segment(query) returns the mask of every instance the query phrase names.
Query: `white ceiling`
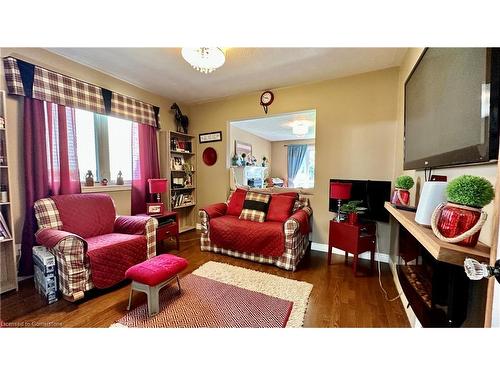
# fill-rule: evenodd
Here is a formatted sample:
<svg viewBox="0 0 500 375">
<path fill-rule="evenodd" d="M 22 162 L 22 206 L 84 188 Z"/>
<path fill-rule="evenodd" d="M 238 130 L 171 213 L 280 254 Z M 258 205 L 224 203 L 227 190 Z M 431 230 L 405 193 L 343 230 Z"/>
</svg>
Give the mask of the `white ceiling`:
<svg viewBox="0 0 500 375">
<path fill-rule="evenodd" d="M 207 75 L 195 71 L 181 56 L 181 48 L 48 48 L 48 50 L 126 81 L 149 91 L 176 101 L 191 104 L 258 90 L 270 89 L 335 78 L 397 66 L 401 63 L 406 49 L 402 48 L 228 48 L 226 52 L 226 63 L 216 71 Z"/>
<path fill-rule="evenodd" d="M 315 139 L 316 110 L 310 110 L 270 116 L 263 118 L 235 121 L 231 121 L 230 125 L 265 139 L 271 141 L 301 140 L 302 139 Z M 292 133 L 292 125 L 299 122 L 308 125 L 308 133 L 304 136 L 300 137 Z"/>
</svg>

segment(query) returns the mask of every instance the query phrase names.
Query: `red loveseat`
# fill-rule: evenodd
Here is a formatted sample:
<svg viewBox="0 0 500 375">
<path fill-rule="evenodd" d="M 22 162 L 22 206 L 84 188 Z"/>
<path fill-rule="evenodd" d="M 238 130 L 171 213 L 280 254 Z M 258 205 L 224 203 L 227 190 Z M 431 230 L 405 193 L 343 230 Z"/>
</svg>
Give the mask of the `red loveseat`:
<svg viewBox="0 0 500 375">
<path fill-rule="evenodd" d="M 55 196 L 37 201 L 34 206 L 39 229 L 36 234 L 37 242 L 46 247 L 55 255 L 58 269 L 59 288 L 64 298 L 73 301 L 84 297 L 84 292 L 94 288 L 108 288 L 124 280 L 126 269 L 156 255 L 156 236 L 157 220 L 147 216 L 117 216 L 113 200 L 107 194 L 71 194 Z"/>
<path fill-rule="evenodd" d="M 273 264 L 281 268 L 294 271 L 308 248 L 309 244 L 310 223 L 312 212 L 308 199 L 303 197 L 299 198 L 298 194 L 292 193 L 271 194 L 271 199 L 266 219 L 263 223 L 239 219 L 247 190 L 237 189 L 229 198 L 227 202 L 210 205 L 200 210 L 199 214 L 202 228 L 201 251 L 211 251 L 262 263 Z M 286 202 L 291 200 L 291 206 Z M 281 198 L 285 195 L 288 199 Z"/>
</svg>

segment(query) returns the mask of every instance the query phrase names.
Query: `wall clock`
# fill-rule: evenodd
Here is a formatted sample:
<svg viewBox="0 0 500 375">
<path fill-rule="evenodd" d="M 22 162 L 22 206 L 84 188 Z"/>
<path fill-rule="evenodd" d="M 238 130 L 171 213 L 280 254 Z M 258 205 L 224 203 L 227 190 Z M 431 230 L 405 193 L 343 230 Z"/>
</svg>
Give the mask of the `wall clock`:
<svg viewBox="0 0 500 375">
<path fill-rule="evenodd" d="M 268 113 L 268 105 L 269 107 L 272 103 L 274 99 L 274 95 L 271 91 L 267 90 L 261 94 L 260 101 L 260 103 L 263 107 L 266 114 Z"/>
</svg>

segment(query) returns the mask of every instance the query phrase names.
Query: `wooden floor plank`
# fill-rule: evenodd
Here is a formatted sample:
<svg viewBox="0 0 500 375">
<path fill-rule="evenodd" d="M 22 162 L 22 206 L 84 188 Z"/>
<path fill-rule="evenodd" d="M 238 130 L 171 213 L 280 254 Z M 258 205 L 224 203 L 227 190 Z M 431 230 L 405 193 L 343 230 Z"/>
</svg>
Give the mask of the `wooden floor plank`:
<svg viewBox="0 0 500 375">
<path fill-rule="evenodd" d="M 290 272 L 273 266 L 260 264 L 227 256 L 200 251 L 199 234 L 195 230 L 181 234 L 181 246 L 178 252 L 172 243 L 165 244 L 163 251 L 184 257 L 188 260 L 189 266 L 180 276 L 186 275 L 208 261 L 217 261 L 269 273 L 287 278 L 309 282 L 314 285 L 310 298 L 304 322 L 304 327 L 409 327 L 409 323 L 400 301 L 387 302 L 379 289 L 377 274 L 354 277 L 350 266 L 345 266 L 343 256 L 333 255 L 333 265 L 327 266 L 326 253 L 311 251 L 305 256 L 296 272 Z M 94 291 L 82 301 L 72 303 L 62 300 L 50 305 L 45 304 L 34 288 L 32 278 L 20 283 L 20 290 L 16 292 L 8 292 L 0 297 L 0 316 L 3 321 L 35 326 L 66 327 L 107 327 L 123 316 L 128 302 L 129 284 L 125 282 L 109 290 L 101 291 Z M 382 280 L 391 297 L 397 294 L 388 264 L 381 264 Z M 137 293 L 134 298 L 133 306 L 138 306 L 146 301 L 145 296 Z M 369 262 L 362 260 L 361 271 L 369 269 Z"/>
</svg>

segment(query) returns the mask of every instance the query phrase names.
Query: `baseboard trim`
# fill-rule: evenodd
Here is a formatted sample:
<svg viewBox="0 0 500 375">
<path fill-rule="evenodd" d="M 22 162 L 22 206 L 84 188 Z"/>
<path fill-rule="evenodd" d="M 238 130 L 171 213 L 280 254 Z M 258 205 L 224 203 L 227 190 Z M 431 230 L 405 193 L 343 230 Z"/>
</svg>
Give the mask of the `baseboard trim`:
<svg viewBox="0 0 500 375">
<path fill-rule="evenodd" d="M 312 250 L 324 252 L 328 252 L 328 246 L 329 245 L 320 243 L 312 242 L 311 247 Z M 376 252 L 375 255 L 375 260 L 384 263 L 390 263 L 390 258 L 389 254 L 382 253 Z M 339 255 L 344 255 L 345 253 L 344 251 L 336 248 L 332 248 L 332 253 Z M 370 254 L 369 252 L 365 252 L 360 255 L 359 258 L 364 259 L 370 259 Z M 348 255 L 351 257 L 354 255 L 350 254 Z"/>
</svg>

